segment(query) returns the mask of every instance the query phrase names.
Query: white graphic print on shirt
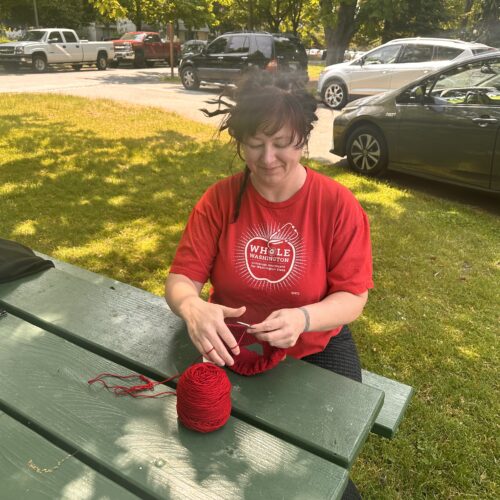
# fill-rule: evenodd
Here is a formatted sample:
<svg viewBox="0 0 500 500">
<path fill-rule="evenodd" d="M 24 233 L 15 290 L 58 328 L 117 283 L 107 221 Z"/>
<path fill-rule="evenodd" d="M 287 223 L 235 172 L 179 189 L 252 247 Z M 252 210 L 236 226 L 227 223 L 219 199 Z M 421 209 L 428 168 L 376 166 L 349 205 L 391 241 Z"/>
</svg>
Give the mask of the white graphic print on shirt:
<svg viewBox="0 0 500 500">
<path fill-rule="evenodd" d="M 305 266 L 302 241 L 295 226 L 290 222 L 284 225 L 260 226 L 249 228 L 240 240 L 236 249 L 236 268 L 240 275 L 252 286 L 258 288 L 286 287 L 296 282 L 302 274 Z"/>
</svg>

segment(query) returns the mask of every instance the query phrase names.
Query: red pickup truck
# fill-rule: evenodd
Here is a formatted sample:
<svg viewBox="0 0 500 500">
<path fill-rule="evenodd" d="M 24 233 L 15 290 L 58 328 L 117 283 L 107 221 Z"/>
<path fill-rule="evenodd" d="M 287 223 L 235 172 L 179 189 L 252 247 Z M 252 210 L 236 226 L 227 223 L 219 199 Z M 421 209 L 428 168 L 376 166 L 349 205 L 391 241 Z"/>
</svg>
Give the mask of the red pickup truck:
<svg viewBox="0 0 500 500">
<path fill-rule="evenodd" d="M 109 66 L 116 67 L 122 62 L 132 62 L 135 68 L 148 67 L 153 67 L 155 63 L 160 61 L 165 62 L 170 65 L 170 42 L 163 42 L 158 32 L 130 32 L 123 34 L 119 40 L 113 40 L 115 55 Z M 174 41 L 174 65 L 177 65 L 180 59 L 180 43 Z"/>
</svg>

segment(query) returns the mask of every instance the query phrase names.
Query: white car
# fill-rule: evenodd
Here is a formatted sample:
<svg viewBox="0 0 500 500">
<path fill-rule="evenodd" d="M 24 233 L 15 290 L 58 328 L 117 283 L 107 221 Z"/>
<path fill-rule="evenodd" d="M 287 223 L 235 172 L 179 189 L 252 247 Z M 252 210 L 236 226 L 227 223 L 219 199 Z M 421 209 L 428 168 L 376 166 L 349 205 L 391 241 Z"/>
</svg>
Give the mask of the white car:
<svg viewBox="0 0 500 500">
<path fill-rule="evenodd" d="M 74 30 L 68 29 L 51 28 L 30 30 L 18 41 L 0 44 L 0 64 L 7 70 L 15 71 L 21 66 L 31 66 L 34 72 L 44 72 L 51 65 L 71 64 L 75 70 L 80 70 L 83 65 L 95 65 L 98 70 L 106 70 L 109 60 L 113 60 L 114 54 L 113 43 L 104 41 L 92 42 L 80 39 Z"/>
<path fill-rule="evenodd" d="M 371 95 L 392 89 L 396 89 L 459 58 L 467 57 L 496 49 L 483 44 L 438 38 L 404 38 L 393 40 L 368 52 L 352 61 L 329 66 L 320 74 L 317 91 L 323 101 L 330 109 L 340 109 L 344 107 L 350 98 Z"/>
</svg>

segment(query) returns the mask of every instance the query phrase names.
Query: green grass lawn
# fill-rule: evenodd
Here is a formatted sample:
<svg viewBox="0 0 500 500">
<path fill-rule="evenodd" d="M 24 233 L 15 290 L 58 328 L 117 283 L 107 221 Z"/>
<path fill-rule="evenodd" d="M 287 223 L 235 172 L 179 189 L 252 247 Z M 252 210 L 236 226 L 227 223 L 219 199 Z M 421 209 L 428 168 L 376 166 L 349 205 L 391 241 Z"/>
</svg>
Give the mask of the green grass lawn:
<svg viewBox="0 0 500 500">
<path fill-rule="evenodd" d="M 312 167 L 348 186 L 360 200 L 372 223 L 375 285 L 363 316 L 352 325 L 365 369 L 411 384 L 417 391 L 396 438 L 389 440 L 371 435 L 354 467 L 352 476 L 365 498 L 381 499 L 438 498 L 498 498 L 498 465 L 498 346 L 500 299 L 500 225 L 497 217 L 473 208 L 393 187 L 382 181 L 364 179 L 337 167 L 308 162 Z M 191 208 L 208 185 L 242 168 L 224 136 L 217 140 L 214 129 L 157 109 L 121 105 L 117 102 L 48 95 L 1 95 L 0 122 L 0 237 L 13 239 L 49 255 L 161 295 L 172 257 Z"/>
<path fill-rule="evenodd" d="M 309 79 L 316 82 L 319 78 L 320 73 L 324 70 L 325 66 L 325 65 L 324 61 L 309 61 L 308 66 L 308 71 Z"/>
</svg>

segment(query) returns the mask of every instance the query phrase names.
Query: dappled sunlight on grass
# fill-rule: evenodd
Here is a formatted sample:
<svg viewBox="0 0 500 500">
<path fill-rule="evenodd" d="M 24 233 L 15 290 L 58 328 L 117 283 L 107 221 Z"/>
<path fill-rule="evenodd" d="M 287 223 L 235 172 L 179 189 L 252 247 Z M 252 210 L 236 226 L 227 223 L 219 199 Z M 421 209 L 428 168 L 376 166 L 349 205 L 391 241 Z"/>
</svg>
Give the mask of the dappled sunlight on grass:
<svg viewBox="0 0 500 500">
<path fill-rule="evenodd" d="M 20 236 L 35 235 L 36 233 L 36 222 L 32 220 L 27 220 L 21 222 L 14 227 L 12 231 L 12 235 L 16 236 Z"/>
<path fill-rule="evenodd" d="M 354 468 L 354 478 L 366 498 L 400 498 L 472 496 L 493 497 L 495 466 L 492 458 L 495 442 L 491 431 L 497 424 L 493 398 L 498 367 L 497 337 L 499 320 L 500 234 L 498 218 L 478 210 L 359 176 L 343 168 L 305 160 L 306 164 L 348 186 L 355 194 L 370 218 L 373 244 L 375 289 L 371 291 L 365 314 L 352 325 L 364 368 L 413 385 L 417 392 L 395 440 L 370 438 Z M 0 116 L 0 236 L 18 241 L 44 253 L 163 296 L 163 284 L 190 211 L 208 185 L 242 168 L 224 134 L 216 140 L 215 129 L 156 109 L 121 105 L 111 101 L 44 95 L 34 96 L 4 95 Z"/>
<path fill-rule="evenodd" d="M 102 100 L 97 107 L 82 99 L 38 96 L 39 106 L 35 112 L 27 101 L 14 112 L 15 103 L 22 101 L 18 96 L 6 96 L 13 106 L 7 105 L 0 114 L 2 156 L 0 174 L 3 181 L 0 194 L 4 206 L 10 206 L 9 218 L 6 211 L 1 216 L 2 234 L 11 238 L 22 235 L 28 245 L 53 255 L 67 258 L 78 253 L 77 264 L 138 286 L 143 285 L 136 273 L 127 271 L 124 265 L 117 265 L 116 252 L 126 255 L 126 263 L 134 264 L 157 251 L 157 265 L 166 270 L 191 208 L 207 186 L 226 175 L 233 155 L 224 143 L 210 141 L 214 130 L 198 124 L 184 121 L 155 109 L 135 108 L 120 108 L 123 113 L 119 128 L 116 123 L 117 104 Z M 23 198 L 30 197 L 30 222 L 28 226 L 23 215 L 27 213 Z M 149 250 L 152 237 L 155 241 L 154 252 Z M 35 149 L 38 153 L 26 156 L 24 152 Z M 139 249 L 130 245 L 130 241 L 139 242 Z M 13 121 L 21 127 L 12 128 Z M 65 219 L 64 224 L 60 219 L 62 212 Z"/>
</svg>

